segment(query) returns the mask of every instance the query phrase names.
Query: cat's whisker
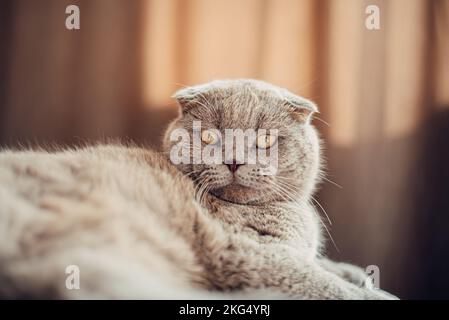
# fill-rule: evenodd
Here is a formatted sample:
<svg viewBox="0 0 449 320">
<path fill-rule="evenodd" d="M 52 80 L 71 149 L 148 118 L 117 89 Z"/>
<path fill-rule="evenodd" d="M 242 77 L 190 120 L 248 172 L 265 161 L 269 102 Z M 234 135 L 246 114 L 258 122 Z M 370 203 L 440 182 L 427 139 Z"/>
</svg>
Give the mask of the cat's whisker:
<svg viewBox="0 0 449 320">
<path fill-rule="evenodd" d="M 317 199 L 315 199 L 312 195 L 311 198 L 321 209 L 327 218 L 328 221 L 331 226 L 332 226 L 332 222 L 329 216 L 324 208 Z"/>
<path fill-rule="evenodd" d="M 199 175 L 200 176 L 198 176 L 193 179 L 192 180 L 195 185 L 199 184 L 197 183 L 200 179 L 204 178 L 203 177 Z"/>
<path fill-rule="evenodd" d="M 182 88 L 187 88 L 191 86 L 177 82 L 172 82 L 172 84 L 176 85 Z"/>
<path fill-rule="evenodd" d="M 328 178 L 323 174 L 320 174 L 319 177 L 324 180 L 337 187 L 341 189 L 343 189 L 343 187 L 339 184 L 334 181 L 333 181 Z M 295 178 L 280 176 L 275 177 L 278 179 L 293 181 L 297 181 L 299 179 Z"/>
<path fill-rule="evenodd" d="M 201 171 L 199 170 L 194 170 L 192 171 L 184 174 L 187 176 L 193 180 L 193 178 L 197 175 L 198 177 L 200 173 L 201 175 Z"/>
<path fill-rule="evenodd" d="M 323 221 L 318 213 L 314 210 L 313 211 L 326 231 L 337 252 L 341 252 L 340 251 L 333 238 L 331 234 L 329 229 Z M 299 203 L 294 199 L 290 196 L 289 195 L 287 191 L 285 191 L 285 184 L 284 186 L 284 194 L 292 201 L 300 205 L 303 205 Z M 282 188 L 281 185 L 278 185 L 279 188 Z M 276 184 L 274 183 L 272 184 L 276 186 Z"/>
<path fill-rule="evenodd" d="M 201 182 L 201 188 L 199 189 L 198 196 L 198 202 L 201 204 L 203 204 L 202 200 L 203 198 L 204 193 L 208 186 L 208 184 L 207 184 L 210 179 L 207 176 L 206 179 Z"/>
<path fill-rule="evenodd" d="M 323 123 L 328 127 L 330 127 L 330 124 L 326 121 L 319 117 L 315 115 L 314 114 L 313 118 L 318 120 Z"/>
<path fill-rule="evenodd" d="M 203 203 L 203 202 L 209 193 L 212 188 L 212 187 L 210 184 L 205 190 L 203 194 L 203 196 L 201 200 L 201 203 Z"/>
<path fill-rule="evenodd" d="M 197 185 L 199 186 L 197 191 L 195 195 L 195 199 L 196 199 L 198 203 L 202 204 L 201 198 L 202 198 L 203 191 L 207 186 L 206 181 L 202 181 Z"/>
<path fill-rule="evenodd" d="M 276 176 L 276 179 L 280 179 L 284 180 L 293 181 L 297 182 L 298 180 L 298 178 L 294 178 L 281 176 Z"/>
<path fill-rule="evenodd" d="M 299 199 L 295 199 L 290 195 L 291 191 L 287 189 L 283 186 L 273 181 L 269 181 L 271 184 L 273 186 L 278 189 L 276 190 L 280 192 L 286 196 L 287 196 L 289 201 L 292 201 L 301 206 L 303 206 Z M 295 193 L 291 194 L 294 195 L 298 195 Z"/>
<path fill-rule="evenodd" d="M 311 199 L 320 207 L 322 211 L 325 215 L 327 219 L 328 223 L 329 221 L 330 226 L 332 226 L 332 222 L 327 212 L 324 208 L 319 202 L 318 200 L 311 195 L 310 194 Z M 294 185 L 289 184 L 286 182 L 279 181 L 279 183 L 283 184 L 285 187 L 289 187 L 292 192 L 297 192 L 300 190 L 296 188 L 298 187 L 292 186 Z"/>
<path fill-rule="evenodd" d="M 199 177 L 197 177 L 196 181 L 200 180 L 197 184 L 198 186 L 195 195 L 196 200 L 202 205 L 203 205 L 204 196 L 209 192 L 212 187 L 208 184 L 214 179 L 212 177 L 208 176 L 209 171 L 205 170 L 200 173 Z"/>
<path fill-rule="evenodd" d="M 328 182 L 337 187 L 341 189 L 343 189 L 343 187 L 337 183 L 327 178 L 323 175 L 320 175 L 320 178 Z"/>
<path fill-rule="evenodd" d="M 273 190 L 274 190 L 275 195 L 280 197 L 283 201 L 288 201 L 286 202 L 293 201 L 287 197 L 287 194 L 285 190 L 284 190 L 278 185 L 271 181 L 267 181 L 270 182 L 270 186 L 274 188 Z"/>
<path fill-rule="evenodd" d="M 340 251 L 329 230 L 325 223 L 323 222 L 319 215 L 319 214 L 316 213 L 316 214 L 319 218 L 321 222 L 321 223 L 325 229 L 326 231 L 337 252 L 341 252 Z"/>
</svg>

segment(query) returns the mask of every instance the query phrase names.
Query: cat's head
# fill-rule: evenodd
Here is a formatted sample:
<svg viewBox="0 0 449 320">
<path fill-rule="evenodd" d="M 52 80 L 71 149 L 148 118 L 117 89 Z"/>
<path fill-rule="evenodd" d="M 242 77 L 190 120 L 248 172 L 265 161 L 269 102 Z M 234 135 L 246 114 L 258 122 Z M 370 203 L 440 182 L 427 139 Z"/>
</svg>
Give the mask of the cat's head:
<svg viewBox="0 0 449 320">
<path fill-rule="evenodd" d="M 206 84 L 180 89 L 174 96 L 180 107 L 180 116 L 169 126 L 164 139 L 164 148 L 174 163 L 197 184 L 199 192 L 207 192 L 222 200 L 243 204 L 259 204 L 277 200 L 288 200 L 292 198 L 307 197 L 314 188 L 320 165 L 319 139 L 311 123 L 312 114 L 318 110 L 313 103 L 286 90 L 261 81 L 251 80 L 218 80 Z M 243 140 L 239 137 L 243 134 Z"/>
</svg>

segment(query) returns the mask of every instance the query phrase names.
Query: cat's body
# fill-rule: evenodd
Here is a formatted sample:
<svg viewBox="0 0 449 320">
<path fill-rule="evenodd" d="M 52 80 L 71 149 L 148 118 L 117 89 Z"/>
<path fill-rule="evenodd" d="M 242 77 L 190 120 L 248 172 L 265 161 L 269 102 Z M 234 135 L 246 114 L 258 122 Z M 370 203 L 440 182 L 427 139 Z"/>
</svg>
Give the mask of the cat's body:
<svg viewBox="0 0 449 320">
<path fill-rule="evenodd" d="M 320 256 L 321 238 L 321 221 L 308 200 L 315 186 L 319 167 L 319 146 L 315 131 L 301 113 L 289 120 L 285 110 L 272 113 L 273 123 L 278 119 L 281 133 L 297 135 L 301 138 L 279 140 L 280 153 L 279 172 L 275 177 L 262 177 L 252 174 L 258 166 L 243 165 L 238 169 L 225 164 L 216 166 L 192 165 L 173 166 L 166 153 L 161 155 L 149 150 L 117 145 L 108 145 L 49 153 L 43 151 L 1 152 L 0 157 L 0 297 L 111 298 L 203 298 L 220 297 L 219 292 L 237 291 L 236 297 L 262 297 L 253 289 L 262 289 L 300 299 L 378 299 L 390 297 L 381 291 L 354 285 L 364 283 L 363 273 L 355 267 L 336 264 Z M 243 102 L 248 110 L 233 111 L 232 106 L 224 106 L 226 116 L 221 115 L 214 125 L 255 127 L 249 114 L 257 116 L 258 126 L 264 122 L 254 109 L 269 119 L 271 112 L 262 109 L 268 98 L 275 111 L 277 96 L 269 93 L 277 88 L 253 81 L 238 81 L 229 83 L 214 83 L 210 86 L 185 89 L 177 97 L 184 111 L 168 130 L 168 134 L 180 126 L 188 129 L 192 116 L 214 126 L 211 107 L 207 105 L 200 115 L 195 115 L 191 104 L 205 105 L 200 99 L 210 99 L 216 106 L 232 97 L 235 109 Z M 66 268 L 72 264 L 80 268 L 80 290 L 66 289 Z M 276 179 L 291 179 L 298 183 L 286 185 L 291 189 L 275 187 Z M 167 134 L 165 142 L 167 150 L 174 145 Z M 299 150 L 295 157 L 288 148 Z M 236 101 L 236 93 L 243 95 Z M 248 296 L 238 294 L 249 291 Z"/>
<path fill-rule="evenodd" d="M 9 298 L 20 296 L 41 297 L 135 297 L 144 298 L 169 297 L 171 287 L 181 287 L 195 278 L 198 268 L 187 236 L 193 233 L 194 218 L 197 208 L 193 200 L 193 185 L 165 160 L 152 151 L 108 145 L 50 154 L 43 152 L 1 153 L 0 158 L 0 229 L 0 295 Z M 81 272 L 81 290 L 67 290 L 65 285 L 66 269 L 70 265 L 78 265 Z"/>
</svg>

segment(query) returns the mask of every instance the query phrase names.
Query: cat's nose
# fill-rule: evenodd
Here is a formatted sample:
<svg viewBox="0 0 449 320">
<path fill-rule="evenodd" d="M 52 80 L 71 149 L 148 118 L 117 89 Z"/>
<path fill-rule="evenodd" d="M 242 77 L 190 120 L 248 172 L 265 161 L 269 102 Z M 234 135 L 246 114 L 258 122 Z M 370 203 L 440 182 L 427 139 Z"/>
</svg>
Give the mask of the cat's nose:
<svg viewBox="0 0 449 320">
<path fill-rule="evenodd" d="M 234 160 L 232 164 L 225 164 L 227 165 L 229 170 L 233 173 L 235 173 L 237 170 L 240 165 L 241 167 L 241 164 L 237 164 Z"/>
</svg>

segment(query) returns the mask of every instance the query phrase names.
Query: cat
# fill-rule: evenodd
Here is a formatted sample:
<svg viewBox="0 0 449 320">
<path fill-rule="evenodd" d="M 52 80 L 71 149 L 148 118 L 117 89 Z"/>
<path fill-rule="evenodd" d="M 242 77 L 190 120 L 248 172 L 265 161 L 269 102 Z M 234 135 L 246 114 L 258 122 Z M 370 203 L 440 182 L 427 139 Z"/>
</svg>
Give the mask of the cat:
<svg viewBox="0 0 449 320">
<path fill-rule="evenodd" d="M 220 80 L 179 90 L 174 96 L 180 107 L 179 116 L 169 126 L 164 137 L 162 153 L 131 145 L 109 144 L 48 152 L 44 150 L 4 151 L 0 152 L 0 297 L 4 298 L 113 299 L 127 298 L 150 299 L 270 298 L 277 297 L 300 299 L 395 299 L 392 295 L 369 286 L 366 274 L 358 267 L 331 261 L 323 255 L 323 224 L 310 202 L 318 181 L 321 168 L 320 141 L 311 121 L 317 109 L 315 104 L 278 87 L 261 81 L 242 79 L 238 80 Z M 276 173 L 267 175 L 262 169 L 265 163 L 237 163 L 235 159 L 214 164 L 183 162 L 174 164 L 172 150 L 181 145 L 192 155 L 196 149 L 203 149 L 208 145 L 221 145 L 219 133 L 226 129 L 276 129 L 279 135 L 256 137 L 256 148 L 272 153 L 277 152 Z M 200 147 L 173 139 L 174 134 L 180 130 L 202 137 Z M 73 290 L 67 288 L 67 266 L 76 266 L 79 271 L 79 287 Z M 202 123 L 201 132 L 195 132 L 194 121 Z"/>
</svg>

